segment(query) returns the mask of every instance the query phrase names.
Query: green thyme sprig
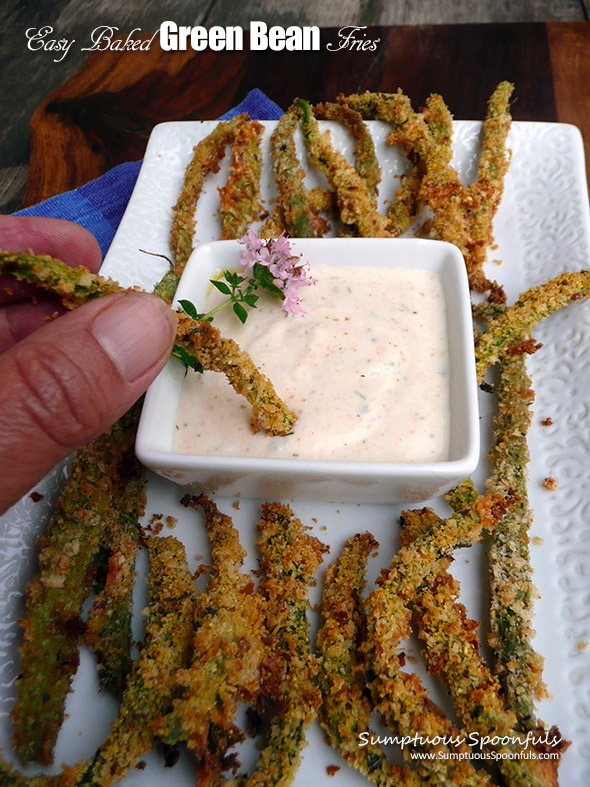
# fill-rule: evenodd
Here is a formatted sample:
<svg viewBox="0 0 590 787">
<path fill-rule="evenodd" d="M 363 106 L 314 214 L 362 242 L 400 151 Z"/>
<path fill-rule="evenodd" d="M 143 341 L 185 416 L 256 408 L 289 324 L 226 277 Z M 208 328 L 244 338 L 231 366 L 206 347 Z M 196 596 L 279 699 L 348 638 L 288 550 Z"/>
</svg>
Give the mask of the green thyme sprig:
<svg viewBox="0 0 590 787">
<path fill-rule="evenodd" d="M 303 313 L 297 291 L 303 286 L 307 286 L 312 283 L 307 274 L 307 265 L 300 263 L 300 256 L 292 255 L 290 241 L 283 235 L 276 239 L 258 239 L 250 229 L 238 242 L 245 247 L 238 258 L 244 272 L 224 270 L 219 278 L 210 280 L 211 285 L 227 298 L 205 313 L 200 313 L 190 300 L 183 299 L 178 302 L 183 311 L 193 320 L 211 322 L 215 314 L 223 308 L 231 304 L 234 313 L 242 324 L 246 322 L 249 308 L 255 308 L 260 296 L 255 293 L 259 288 L 281 297 L 284 312 Z M 203 371 L 196 358 L 190 355 L 182 348 L 175 345 L 172 355 L 182 361 L 185 365 L 199 371 Z"/>
<path fill-rule="evenodd" d="M 282 291 L 274 284 L 272 275 L 269 270 L 262 265 L 257 263 L 254 268 L 252 277 L 248 278 L 234 271 L 223 271 L 221 279 L 213 279 L 209 282 L 227 298 L 206 313 L 200 313 L 192 301 L 185 299 L 178 300 L 179 307 L 192 319 L 200 321 L 212 322 L 214 314 L 230 304 L 232 304 L 233 311 L 242 324 L 246 322 L 248 315 L 247 307 L 255 309 L 259 296 L 254 293 L 259 287 L 282 297 Z M 197 359 L 180 346 L 174 345 L 172 356 L 177 358 L 188 367 L 199 372 L 203 370 Z"/>
<path fill-rule="evenodd" d="M 223 271 L 221 279 L 213 279 L 209 282 L 221 293 L 228 298 L 223 301 L 206 313 L 199 313 L 193 303 L 188 300 L 180 300 L 179 304 L 185 313 L 192 319 L 211 322 L 215 314 L 231 303 L 235 314 L 243 324 L 249 315 L 246 307 L 255 308 L 259 297 L 255 292 L 259 287 L 282 297 L 282 291 L 277 287 L 269 270 L 257 262 L 254 266 L 252 275 L 249 279 L 237 272 L 229 271 Z"/>
</svg>

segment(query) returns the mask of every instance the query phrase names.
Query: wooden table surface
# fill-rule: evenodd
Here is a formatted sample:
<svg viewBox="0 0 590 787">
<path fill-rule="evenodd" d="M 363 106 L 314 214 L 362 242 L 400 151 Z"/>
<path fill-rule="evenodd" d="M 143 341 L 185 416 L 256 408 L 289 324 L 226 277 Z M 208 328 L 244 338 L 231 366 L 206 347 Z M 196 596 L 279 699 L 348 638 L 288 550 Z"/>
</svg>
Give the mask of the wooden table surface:
<svg viewBox="0 0 590 787">
<path fill-rule="evenodd" d="M 44 101 L 32 117 L 30 173 L 23 205 L 30 205 L 59 192 L 79 186 L 121 162 L 141 158 L 152 126 L 161 121 L 215 118 L 240 101 L 254 87 L 260 88 L 285 109 L 298 94 L 315 101 L 333 98 L 339 93 L 369 90 L 394 91 L 400 86 L 418 108 L 430 92 L 441 92 L 457 119 L 480 119 L 484 115 L 487 98 L 497 83 L 505 78 L 516 84 L 513 119 L 575 123 L 582 131 L 590 162 L 590 24 L 576 23 L 545 23 L 368 27 L 366 37 L 379 40 L 375 52 L 330 51 L 326 45 L 338 42 L 338 28 L 324 28 L 321 32 L 321 50 L 313 52 L 210 52 L 163 52 L 155 39 L 148 52 L 97 52 L 91 55 L 77 73 Z"/>
</svg>

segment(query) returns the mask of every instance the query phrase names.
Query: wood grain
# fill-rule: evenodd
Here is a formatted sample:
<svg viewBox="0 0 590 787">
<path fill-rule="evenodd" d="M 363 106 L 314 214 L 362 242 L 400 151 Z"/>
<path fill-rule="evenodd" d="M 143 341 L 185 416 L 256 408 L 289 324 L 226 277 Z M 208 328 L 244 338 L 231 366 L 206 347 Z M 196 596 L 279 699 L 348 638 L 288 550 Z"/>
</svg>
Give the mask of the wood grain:
<svg viewBox="0 0 590 787">
<path fill-rule="evenodd" d="M 431 0 L 427 3 L 421 2 L 388 2 L 388 0 L 377 0 L 368 4 L 374 7 L 371 18 L 365 15 L 368 24 L 393 25 L 404 25 L 486 23 L 569 21 L 583 21 L 587 18 L 584 13 L 583 3 L 573 0 L 565 0 L 558 2 L 551 0 L 504 0 L 500 2 L 475 2 L 471 0 Z"/>
<path fill-rule="evenodd" d="M 590 25 L 560 24 L 548 24 L 548 37 L 554 85 L 557 118 L 560 122 L 571 123 L 580 128 L 585 144 L 587 182 L 590 182 Z"/>
<path fill-rule="evenodd" d="M 315 101 L 331 99 L 341 92 L 355 92 L 367 89 L 391 91 L 401 87 L 418 107 L 430 92 L 441 92 L 457 119 L 482 118 L 488 97 L 499 80 L 508 79 L 517 83 L 514 117 L 519 120 L 558 120 L 551 66 L 579 28 L 582 42 L 587 26 L 572 24 L 563 29 L 557 22 L 552 28 L 551 53 L 545 25 L 454 25 L 368 28 L 364 35 L 378 42 L 376 52 L 337 49 L 341 40 L 336 28 L 322 29 L 322 49 L 314 52 L 228 52 L 163 52 L 155 40 L 148 52 L 99 52 L 92 54 L 77 73 L 39 106 L 31 121 L 31 167 L 24 204 L 29 205 L 60 192 L 77 187 L 119 163 L 141 158 L 152 126 L 166 120 L 215 118 L 240 101 L 248 91 L 258 86 L 285 109 L 298 94 Z M 568 71 L 562 81 L 572 78 Z"/>
</svg>

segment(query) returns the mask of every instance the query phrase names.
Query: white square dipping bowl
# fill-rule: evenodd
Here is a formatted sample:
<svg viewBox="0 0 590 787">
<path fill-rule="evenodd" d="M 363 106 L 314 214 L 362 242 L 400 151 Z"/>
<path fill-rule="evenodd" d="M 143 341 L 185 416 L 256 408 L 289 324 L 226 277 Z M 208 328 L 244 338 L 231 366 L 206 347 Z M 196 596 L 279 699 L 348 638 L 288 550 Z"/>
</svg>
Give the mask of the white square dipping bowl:
<svg viewBox="0 0 590 787">
<path fill-rule="evenodd" d="M 479 420 L 470 298 L 463 256 L 456 247 L 445 242 L 419 239 L 333 239 L 297 239 L 292 241 L 293 250 L 309 263 L 313 274 L 313 264 L 363 265 L 420 269 L 440 274 L 445 301 L 450 367 L 450 440 L 448 460 L 421 463 L 300 460 L 293 458 L 265 458 L 195 455 L 175 452 L 173 446 L 177 410 L 185 369 L 179 361 L 172 359 L 147 391 L 139 426 L 136 445 L 137 457 L 151 470 L 191 491 L 270 499 L 304 499 L 331 502 L 384 503 L 413 503 L 427 500 L 447 491 L 474 472 L 479 456 Z M 180 282 L 175 300 L 189 299 L 200 309 L 210 286 L 209 281 L 222 270 L 236 268 L 240 247 L 234 240 L 203 243 L 193 252 Z"/>
</svg>

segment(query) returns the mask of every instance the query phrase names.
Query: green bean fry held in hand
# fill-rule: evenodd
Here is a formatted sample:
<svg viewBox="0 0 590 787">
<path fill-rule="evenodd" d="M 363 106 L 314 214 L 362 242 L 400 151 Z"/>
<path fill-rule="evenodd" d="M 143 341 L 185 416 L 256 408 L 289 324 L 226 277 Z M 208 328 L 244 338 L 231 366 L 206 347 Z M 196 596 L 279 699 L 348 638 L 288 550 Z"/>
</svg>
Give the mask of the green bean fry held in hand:
<svg viewBox="0 0 590 787">
<path fill-rule="evenodd" d="M 209 323 L 191 320 L 186 314 L 179 312 L 176 344 L 190 356 L 195 357 L 204 369 L 224 373 L 235 391 L 245 397 L 253 407 L 252 425 L 255 429 L 259 426 L 272 435 L 285 435 L 292 431 L 296 417 L 278 397 L 270 381 L 259 372 L 247 354 L 243 352 L 233 340 L 222 337 L 217 329 Z M 0 273 L 10 274 L 22 281 L 26 281 L 60 296 L 66 308 L 74 308 L 88 301 L 124 290 L 116 281 L 90 273 L 86 268 L 71 268 L 60 261 L 47 256 L 16 254 L 0 251 Z"/>
</svg>

